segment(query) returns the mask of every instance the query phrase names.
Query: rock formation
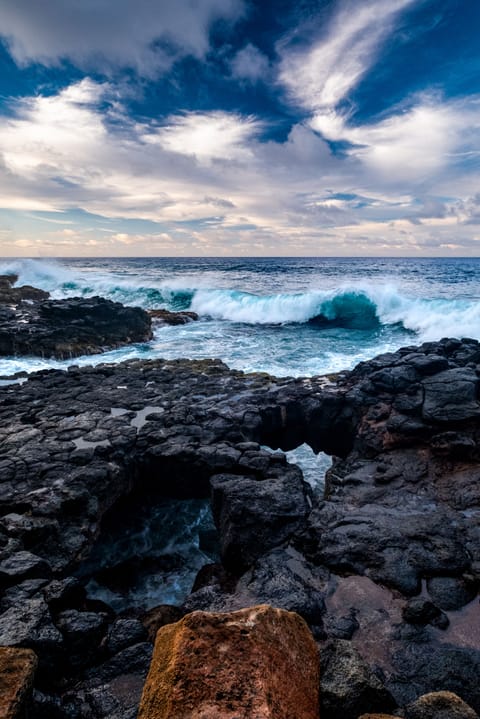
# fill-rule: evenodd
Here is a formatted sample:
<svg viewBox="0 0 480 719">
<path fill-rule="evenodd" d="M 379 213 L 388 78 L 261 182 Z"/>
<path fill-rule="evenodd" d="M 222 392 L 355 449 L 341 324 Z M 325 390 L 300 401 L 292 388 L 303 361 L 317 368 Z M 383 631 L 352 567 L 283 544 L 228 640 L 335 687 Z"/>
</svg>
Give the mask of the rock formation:
<svg viewBox="0 0 480 719">
<path fill-rule="evenodd" d="M 5 719 L 22 719 L 26 716 L 26 712 L 33 684 L 37 660 L 34 652 L 28 649 L 16 649 L 8 647 L 0 647 L 0 718 Z"/>
<path fill-rule="evenodd" d="M 197 612 L 189 614 L 178 623 L 165 626 L 157 634 L 151 667 L 145 686 L 139 712 L 139 719 L 215 719 L 219 717 L 230 719 L 243 716 L 255 719 L 317 719 L 319 683 L 318 650 L 305 622 L 296 614 L 264 605 L 225 614 Z"/>
<path fill-rule="evenodd" d="M 150 317 L 143 309 L 124 306 L 99 297 L 51 300 L 48 293 L 30 286 L 12 287 L 17 279 L 15 275 L 0 276 L 0 356 L 17 355 L 32 355 L 65 359 L 87 354 L 94 354 L 132 342 L 144 342 L 152 338 Z"/>
<path fill-rule="evenodd" d="M 343 718 L 345 701 L 353 712 L 387 712 L 406 706 L 427 692 L 451 691 L 478 712 L 480 653 L 478 587 L 480 576 L 479 392 L 480 345 L 472 340 L 445 340 L 384 355 L 331 378 L 291 379 L 232 371 L 219 361 L 131 361 L 123 364 L 36 373 L 23 384 L 0 388 L 0 580 L 1 588 L 0 642 L 34 649 L 40 658 L 34 699 L 37 711 L 53 717 L 134 718 L 152 647 L 139 625 L 139 611 L 118 617 L 111 607 L 90 598 L 87 582 L 106 567 L 94 567 L 92 550 L 109 517 L 112 524 L 122 502 L 150 504 L 170 498 L 211 497 L 221 562 L 203 569 L 180 610 L 230 611 L 265 603 L 301 614 L 319 642 L 324 672 L 321 682 L 322 719 Z M 298 467 L 288 463 L 283 453 L 262 448 L 289 450 L 305 442 L 333 457 L 323 493 L 313 493 Z M 348 669 L 356 683 L 356 698 L 335 689 L 335 678 Z"/>
</svg>

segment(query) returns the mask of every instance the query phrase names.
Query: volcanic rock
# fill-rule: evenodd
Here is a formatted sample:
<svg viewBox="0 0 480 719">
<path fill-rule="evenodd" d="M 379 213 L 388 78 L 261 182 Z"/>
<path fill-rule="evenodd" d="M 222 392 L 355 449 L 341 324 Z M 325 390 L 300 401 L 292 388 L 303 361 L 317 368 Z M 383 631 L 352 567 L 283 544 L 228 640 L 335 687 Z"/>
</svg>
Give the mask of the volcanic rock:
<svg viewBox="0 0 480 719">
<path fill-rule="evenodd" d="M 86 354 L 93 354 L 131 342 L 142 342 L 151 339 L 151 320 L 145 311 L 139 308 L 126 307 L 99 297 L 93 297 L 88 299 L 76 298 L 61 300 L 43 300 L 29 303 L 21 302 L 7 314 L 0 315 L 0 355 L 38 355 L 47 357 L 68 358 Z"/>
<path fill-rule="evenodd" d="M 147 311 L 151 318 L 155 320 L 157 324 L 176 325 L 181 325 L 186 324 L 192 321 L 196 321 L 200 318 L 197 313 L 190 311 L 181 311 L 175 312 L 164 309 L 152 309 Z"/>
<path fill-rule="evenodd" d="M 317 649 L 305 623 L 298 615 L 263 605 L 228 614 L 214 614 L 194 612 L 175 624 L 165 626 L 158 631 L 151 667 L 145 686 L 139 712 L 139 719 L 183 719 L 188 716 L 209 719 L 220 716 L 226 719 L 241 716 L 282 719 L 318 719 L 318 684 L 319 680 Z"/>
<path fill-rule="evenodd" d="M 65 685 L 63 654 L 67 640 L 54 625 L 63 611 L 106 613 L 111 624 L 115 613 L 85 604 L 85 597 L 67 592 L 74 573 L 83 583 L 126 564 L 112 555 L 108 567 L 99 566 L 93 550 L 108 521 L 114 524 L 120 506 L 211 496 L 223 564 L 202 571 L 182 610 L 231 611 L 265 602 L 301 613 L 321 643 L 341 638 L 359 655 L 367 676 L 376 678 L 400 708 L 429 691 L 455 691 L 477 711 L 480 707 L 478 676 L 480 646 L 477 592 L 480 579 L 480 420 L 476 378 L 480 373 L 480 345 L 473 340 L 444 340 L 383 355 L 335 377 L 290 379 L 231 371 L 220 361 L 157 360 L 39 372 L 22 384 L 0 387 L 0 559 L 5 590 L 0 602 L 0 642 L 36 648 L 42 667 L 50 667 L 52 679 Z M 287 462 L 284 454 L 263 448 L 290 450 L 306 441 L 315 450 L 334 454 L 323 494 L 306 486 L 299 469 Z M 116 661 L 118 676 L 128 677 L 128 653 L 145 642 L 119 649 L 105 625 L 82 672 Z M 75 686 L 95 719 L 101 689 L 117 679 L 112 674 L 94 686 L 83 676 Z M 448 615 L 449 627 L 440 629 L 422 613 L 430 603 Z M 138 677 L 142 676 L 148 651 L 138 650 Z M 121 715 L 120 691 L 110 705 Z M 68 699 L 83 719 L 81 700 Z"/>
<path fill-rule="evenodd" d="M 414 702 L 408 705 L 405 709 L 405 719 L 478 719 L 476 712 L 470 707 L 458 696 L 451 692 L 442 691 L 427 694 L 420 697 Z"/>
</svg>

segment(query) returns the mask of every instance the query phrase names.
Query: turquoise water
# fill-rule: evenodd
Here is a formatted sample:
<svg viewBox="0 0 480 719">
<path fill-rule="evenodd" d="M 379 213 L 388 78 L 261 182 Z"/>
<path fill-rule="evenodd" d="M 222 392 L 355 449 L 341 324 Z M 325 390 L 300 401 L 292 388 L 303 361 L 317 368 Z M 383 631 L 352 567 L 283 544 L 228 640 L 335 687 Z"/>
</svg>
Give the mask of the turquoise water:
<svg viewBox="0 0 480 719">
<path fill-rule="evenodd" d="M 118 361 L 134 357 L 195 358 L 220 357 L 231 367 L 248 371 L 265 371 L 281 376 L 322 374 L 350 367 L 381 352 L 393 350 L 403 345 L 450 336 L 480 338 L 480 259 L 298 258 L 93 258 L 58 260 L 5 260 L 0 263 L 0 272 L 14 271 L 19 274 L 19 284 L 31 284 L 50 291 L 55 298 L 99 295 L 127 304 L 147 308 L 190 309 L 199 313 L 201 321 L 178 327 L 158 327 L 150 343 L 119 349 L 100 356 L 75 359 L 75 364 L 89 364 L 101 361 Z M 64 366 L 72 363 L 34 358 L 5 358 L 0 360 L 0 375 L 6 375 L 22 370 L 30 371 L 50 366 Z"/>
</svg>

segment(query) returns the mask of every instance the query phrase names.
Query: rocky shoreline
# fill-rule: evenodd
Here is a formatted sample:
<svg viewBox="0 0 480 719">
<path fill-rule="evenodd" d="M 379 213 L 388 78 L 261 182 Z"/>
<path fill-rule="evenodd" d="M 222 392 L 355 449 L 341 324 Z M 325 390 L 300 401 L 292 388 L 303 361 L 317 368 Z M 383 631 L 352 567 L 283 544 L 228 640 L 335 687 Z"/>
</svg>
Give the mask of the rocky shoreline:
<svg viewBox="0 0 480 719">
<path fill-rule="evenodd" d="M 233 371 L 217 360 L 132 360 L 121 364 L 38 372 L 23 383 L 0 388 L 0 645 L 33 649 L 38 656 L 31 719 L 127 719 L 136 715 L 157 629 L 195 610 L 223 612 L 264 604 L 299 613 L 309 625 L 320 649 L 321 718 L 328 719 L 372 712 L 397 713 L 427 692 L 452 691 L 480 713 L 480 609 L 478 599 L 480 575 L 480 346 L 477 341 L 450 339 L 380 356 L 338 376 L 294 379 Z M 92 563 L 93 550 L 108 526 L 125 521 L 123 507 L 190 501 L 209 497 L 216 527 L 209 539 L 220 559 L 202 568 L 183 604 L 146 610 L 133 606 L 119 612 L 90 594 L 90 581 L 103 568 Z M 323 495 L 313 492 L 297 466 L 288 463 L 283 452 L 304 444 L 333 456 Z M 53 307 L 51 317 L 68 316 L 93 300 L 55 301 L 44 298 L 26 307 Z M 151 331 L 142 315 L 144 338 Z"/>
</svg>

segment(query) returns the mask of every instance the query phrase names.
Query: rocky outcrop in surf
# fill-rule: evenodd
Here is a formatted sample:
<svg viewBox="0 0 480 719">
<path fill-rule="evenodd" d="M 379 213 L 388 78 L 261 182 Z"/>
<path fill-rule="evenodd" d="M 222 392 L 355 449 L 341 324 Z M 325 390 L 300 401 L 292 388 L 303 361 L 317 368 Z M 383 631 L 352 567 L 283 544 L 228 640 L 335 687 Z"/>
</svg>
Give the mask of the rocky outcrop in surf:
<svg viewBox="0 0 480 719">
<path fill-rule="evenodd" d="M 29 286 L 15 287 L 16 275 L 0 276 L 0 356 L 29 355 L 66 359 L 82 355 L 99 353 L 128 343 L 148 341 L 152 336 L 150 316 L 140 308 L 127 307 L 99 297 L 52 300 L 47 293 Z"/>
<path fill-rule="evenodd" d="M 210 497 L 217 530 L 207 537 L 220 559 L 201 569 L 191 593 L 177 609 L 158 611 L 155 628 L 190 610 L 230 611 L 265 603 L 300 614 L 309 625 L 319 645 L 321 660 L 321 717 L 328 719 L 373 711 L 387 713 L 410 704 L 425 692 L 452 691 L 479 712 L 478 670 L 480 657 L 478 586 L 480 578 L 480 454 L 480 344 L 473 340 L 445 340 L 384 355 L 336 376 L 294 379 L 231 371 L 221 361 L 131 361 L 123 364 L 36 373 L 25 384 L 0 388 L 0 579 L 1 589 L 0 642 L 35 649 L 39 658 L 33 716 L 134 718 L 152 649 L 142 624 L 144 611 L 133 606 L 115 610 L 93 592 L 96 584 L 118 564 L 125 583 L 125 558 L 94 552 L 105 533 L 126 520 L 125 507 L 152 506 Z M 283 452 L 304 443 L 333 456 L 323 493 L 313 493 L 298 467 L 288 463 Z M 156 576 L 176 559 L 162 556 L 151 567 Z"/>
</svg>

